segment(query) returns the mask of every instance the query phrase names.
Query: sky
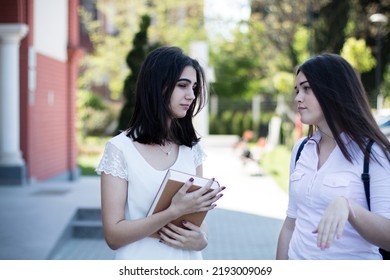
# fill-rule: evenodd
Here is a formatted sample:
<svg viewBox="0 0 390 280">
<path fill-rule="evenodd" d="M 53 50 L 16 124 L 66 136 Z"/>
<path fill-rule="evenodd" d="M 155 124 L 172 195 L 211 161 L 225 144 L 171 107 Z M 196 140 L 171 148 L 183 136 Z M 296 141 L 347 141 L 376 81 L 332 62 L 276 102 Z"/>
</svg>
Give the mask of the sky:
<svg viewBox="0 0 390 280">
<path fill-rule="evenodd" d="M 250 14 L 250 6 L 249 4 L 250 0 L 204 0 L 204 12 L 206 20 L 206 28 L 208 32 L 211 36 L 218 34 L 220 34 L 228 36 L 230 30 L 234 27 L 236 23 L 243 19 L 247 19 Z"/>
</svg>

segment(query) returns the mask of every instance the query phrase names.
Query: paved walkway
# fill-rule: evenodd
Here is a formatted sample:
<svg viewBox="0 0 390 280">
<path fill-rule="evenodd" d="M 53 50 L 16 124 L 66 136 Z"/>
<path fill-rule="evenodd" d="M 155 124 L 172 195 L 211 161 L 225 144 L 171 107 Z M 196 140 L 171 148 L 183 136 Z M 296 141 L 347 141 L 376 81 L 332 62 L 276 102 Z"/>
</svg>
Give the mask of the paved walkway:
<svg viewBox="0 0 390 280">
<path fill-rule="evenodd" d="M 281 191 L 272 178 L 264 175 L 252 165 L 243 165 L 237 154 L 231 147 L 233 141 L 231 137 L 209 137 L 205 140 L 204 147 L 208 155 L 204 168 L 204 177 L 214 177 L 227 188 L 224 192 L 224 196 L 218 203 L 218 207 L 209 213 L 207 217 L 209 228 L 209 245 L 204 251 L 204 259 L 274 259 L 277 239 L 287 204 L 287 195 Z M 99 177 L 83 177 L 75 182 L 46 181 L 22 187 L 14 187 L 0 186 L 0 259 L 49 259 L 51 253 L 78 208 L 100 208 Z M 103 240 L 93 240 L 80 239 L 72 240 L 73 244 L 65 246 L 69 252 L 61 252 L 52 258 L 58 259 L 110 259 L 113 253 L 105 244 Z"/>
</svg>

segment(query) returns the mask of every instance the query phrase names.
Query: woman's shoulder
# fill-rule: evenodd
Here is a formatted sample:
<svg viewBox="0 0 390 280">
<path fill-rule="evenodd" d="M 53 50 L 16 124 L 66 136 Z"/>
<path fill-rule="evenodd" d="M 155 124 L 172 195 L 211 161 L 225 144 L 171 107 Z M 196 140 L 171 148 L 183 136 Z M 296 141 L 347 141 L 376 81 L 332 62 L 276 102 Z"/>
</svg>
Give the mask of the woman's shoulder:
<svg viewBox="0 0 390 280">
<path fill-rule="evenodd" d="M 390 151 L 383 151 L 382 147 L 377 143 L 374 142 L 372 145 L 371 149 L 371 153 L 377 160 L 380 164 L 385 166 L 390 167 L 390 163 L 389 159 L 390 155 Z"/>
<path fill-rule="evenodd" d="M 109 143 L 116 145 L 114 146 L 119 146 L 123 144 L 127 144 L 130 140 L 130 142 L 132 141 L 130 137 L 127 136 L 127 131 L 123 131 L 121 132 L 115 136 L 111 138 L 108 142 Z"/>
<path fill-rule="evenodd" d="M 297 151 L 301 148 L 303 149 L 304 146 L 309 139 L 307 136 L 306 136 L 299 138 L 295 143 L 292 150 L 292 153 L 297 153 Z"/>
</svg>

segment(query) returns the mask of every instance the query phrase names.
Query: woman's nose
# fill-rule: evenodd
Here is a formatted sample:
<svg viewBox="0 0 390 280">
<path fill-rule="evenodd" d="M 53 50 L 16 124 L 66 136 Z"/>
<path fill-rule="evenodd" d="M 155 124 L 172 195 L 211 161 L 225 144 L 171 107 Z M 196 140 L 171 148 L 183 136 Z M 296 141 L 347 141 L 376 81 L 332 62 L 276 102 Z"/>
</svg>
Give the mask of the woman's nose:
<svg viewBox="0 0 390 280">
<path fill-rule="evenodd" d="M 191 100 L 195 99 L 195 94 L 193 89 L 192 89 L 188 91 L 185 97 L 186 99 Z"/>
<path fill-rule="evenodd" d="M 302 94 L 301 96 L 300 92 L 297 92 L 295 97 L 294 100 L 296 102 L 302 102 Z"/>
</svg>

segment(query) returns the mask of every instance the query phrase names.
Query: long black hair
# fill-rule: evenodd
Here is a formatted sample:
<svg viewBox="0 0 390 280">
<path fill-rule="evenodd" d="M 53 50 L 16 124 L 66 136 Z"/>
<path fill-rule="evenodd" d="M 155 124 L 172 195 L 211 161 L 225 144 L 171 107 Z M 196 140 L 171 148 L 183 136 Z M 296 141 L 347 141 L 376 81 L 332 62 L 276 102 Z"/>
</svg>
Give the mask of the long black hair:
<svg viewBox="0 0 390 280">
<path fill-rule="evenodd" d="M 149 53 L 142 66 L 137 80 L 135 108 L 134 113 L 130 122 L 127 135 L 136 141 L 145 144 L 164 144 L 165 141 L 172 141 L 178 144 L 192 147 L 199 140 L 192 122 L 192 118 L 204 107 L 206 99 L 206 86 L 205 73 L 198 61 L 183 53 L 181 49 L 177 47 L 165 46 L 156 49 Z M 170 108 L 170 101 L 172 93 L 183 71 L 186 66 L 192 66 L 196 72 L 197 83 L 194 89 L 195 98 L 186 114 L 184 118 L 173 118 Z"/>
<path fill-rule="evenodd" d="M 362 152 L 366 154 L 365 147 L 369 138 L 378 144 L 389 160 L 390 143 L 386 137 L 379 128 L 372 114 L 365 90 L 359 76 L 352 66 L 341 56 L 334 54 L 324 53 L 311 58 L 298 67 L 297 74 L 301 72 L 305 75 L 312 90 L 321 107 L 327 123 L 337 143 L 346 159 L 352 162 L 353 154 L 348 149 L 340 137 L 340 133 L 344 132 L 354 141 Z M 314 127 L 309 125 L 309 137 L 314 131 Z"/>
</svg>

